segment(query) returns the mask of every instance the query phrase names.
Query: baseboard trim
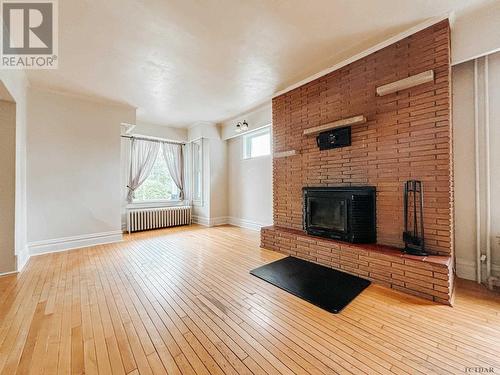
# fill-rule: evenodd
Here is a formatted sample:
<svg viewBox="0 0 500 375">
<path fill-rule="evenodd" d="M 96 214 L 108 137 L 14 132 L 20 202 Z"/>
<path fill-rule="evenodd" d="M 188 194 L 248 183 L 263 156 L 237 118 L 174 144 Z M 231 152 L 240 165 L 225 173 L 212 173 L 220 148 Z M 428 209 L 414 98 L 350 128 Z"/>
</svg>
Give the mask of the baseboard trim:
<svg viewBox="0 0 500 375">
<path fill-rule="evenodd" d="M 228 218 L 226 217 L 221 217 L 209 218 L 201 216 L 193 215 L 192 216 L 192 222 L 196 224 L 202 225 L 208 227 L 212 227 L 217 226 L 224 225 L 228 224 Z"/>
<path fill-rule="evenodd" d="M 456 273 L 459 278 L 476 281 L 476 266 L 475 262 L 470 261 L 461 259 L 456 259 Z M 500 264 L 492 264 L 492 275 L 500 275 Z M 486 269 L 484 264 L 482 270 L 483 274 L 483 278 L 485 277 L 485 273 L 484 273 Z"/>
<path fill-rule="evenodd" d="M 475 262 L 460 259 L 456 259 L 456 274 L 459 278 L 476 281 L 476 266 Z"/>
<path fill-rule="evenodd" d="M 209 219 L 205 217 L 194 215 L 192 215 L 192 223 L 201 225 L 209 227 Z"/>
<path fill-rule="evenodd" d="M 26 266 L 28 263 L 30 258 L 30 254 L 28 246 L 27 245 L 24 249 L 23 254 L 16 254 L 16 264 L 17 272 L 21 272 Z"/>
<path fill-rule="evenodd" d="M 24 252 L 18 253 L 14 250 L 15 256 L 14 255 L 15 259 L 14 261 L 15 265 L 15 270 L 13 271 L 4 272 L 0 272 L 0 277 L 7 276 L 19 273 L 22 271 L 28 262 L 30 258 L 28 247 L 26 246 L 23 251 Z"/>
<path fill-rule="evenodd" d="M 273 225 L 271 224 L 266 224 L 246 219 L 234 217 L 228 217 L 228 223 L 232 225 L 247 229 L 253 230 L 260 231 L 261 228 L 266 226 Z"/>
<path fill-rule="evenodd" d="M 50 253 L 58 252 L 75 249 L 110 243 L 119 242 L 123 240 L 122 230 L 113 231 L 77 236 L 54 239 L 32 242 L 28 244 L 29 252 L 30 256 L 35 256 Z"/>
<path fill-rule="evenodd" d="M 210 227 L 223 225 L 227 225 L 228 223 L 228 217 L 216 217 L 214 218 L 210 218 L 209 221 L 209 225 Z"/>
<path fill-rule="evenodd" d="M 8 272 L 0 273 L 0 277 L 8 276 L 13 275 L 18 273 L 20 271 L 12 271 Z"/>
<path fill-rule="evenodd" d="M 220 217 L 210 218 L 199 216 L 193 215 L 192 218 L 193 223 L 201 225 L 208 227 L 212 227 L 217 226 L 230 224 L 231 225 L 239 227 L 257 231 L 266 226 L 273 225 L 271 224 L 261 223 L 254 221 L 246 219 L 234 217 Z"/>
<path fill-rule="evenodd" d="M 500 275 L 500 265 L 498 264 L 492 264 L 492 273 L 495 275 Z"/>
</svg>

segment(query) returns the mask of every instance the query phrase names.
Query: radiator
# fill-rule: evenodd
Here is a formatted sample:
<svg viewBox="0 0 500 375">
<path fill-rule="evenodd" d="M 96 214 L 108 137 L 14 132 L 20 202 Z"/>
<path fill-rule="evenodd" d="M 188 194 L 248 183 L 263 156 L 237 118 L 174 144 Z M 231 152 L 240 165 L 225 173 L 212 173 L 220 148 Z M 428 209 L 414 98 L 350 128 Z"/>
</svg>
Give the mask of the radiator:
<svg viewBox="0 0 500 375">
<path fill-rule="evenodd" d="M 139 231 L 183 225 L 187 225 L 191 224 L 191 206 L 181 206 L 179 207 L 170 207 L 154 208 L 136 209 L 128 210 L 127 215 L 127 229 L 128 233 Z"/>
</svg>

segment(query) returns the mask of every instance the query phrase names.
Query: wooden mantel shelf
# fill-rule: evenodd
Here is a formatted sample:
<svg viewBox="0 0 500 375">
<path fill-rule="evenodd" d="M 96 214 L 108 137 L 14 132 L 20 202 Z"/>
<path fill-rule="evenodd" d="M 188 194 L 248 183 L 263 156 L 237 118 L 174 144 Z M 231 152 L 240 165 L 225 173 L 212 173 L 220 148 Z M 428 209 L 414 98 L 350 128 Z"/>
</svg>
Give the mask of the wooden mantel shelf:
<svg viewBox="0 0 500 375">
<path fill-rule="evenodd" d="M 390 83 L 376 88 L 377 95 L 382 96 L 390 94 L 433 81 L 434 79 L 434 70 L 429 70 L 391 83 Z"/>
<path fill-rule="evenodd" d="M 355 125 L 366 123 L 367 121 L 366 117 L 362 115 L 359 115 L 339 120 L 333 122 L 318 126 L 303 130 L 303 135 L 314 135 L 326 131 L 337 128 Z"/>
<path fill-rule="evenodd" d="M 296 150 L 286 150 L 288 151 L 276 152 L 273 154 L 274 158 L 283 158 L 297 155 L 300 153 Z"/>
</svg>

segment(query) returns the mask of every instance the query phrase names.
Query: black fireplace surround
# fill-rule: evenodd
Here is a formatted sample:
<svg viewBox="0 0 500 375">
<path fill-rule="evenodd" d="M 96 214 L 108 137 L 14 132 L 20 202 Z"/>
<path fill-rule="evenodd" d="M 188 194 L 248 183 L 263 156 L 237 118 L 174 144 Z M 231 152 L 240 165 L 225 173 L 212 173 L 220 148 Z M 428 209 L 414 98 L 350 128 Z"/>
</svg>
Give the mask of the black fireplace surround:
<svg viewBox="0 0 500 375">
<path fill-rule="evenodd" d="M 376 243 L 376 188 L 368 185 L 363 187 L 309 187 L 303 188 L 303 226 L 308 234 L 355 243 Z"/>
</svg>

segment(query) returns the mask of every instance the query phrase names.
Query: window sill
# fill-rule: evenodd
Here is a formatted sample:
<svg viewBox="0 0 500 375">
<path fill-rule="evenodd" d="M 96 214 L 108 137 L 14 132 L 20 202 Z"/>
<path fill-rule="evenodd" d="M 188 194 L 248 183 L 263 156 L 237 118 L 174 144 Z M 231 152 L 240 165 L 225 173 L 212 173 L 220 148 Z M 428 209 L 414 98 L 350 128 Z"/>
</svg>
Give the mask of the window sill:
<svg viewBox="0 0 500 375">
<path fill-rule="evenodd" d="M 126 208 L 129 209 L 150 208 L 168 207 L 183 206 L 185 205 L 185 201 L 179 200 L 160 201 L 162 200 L 158 201 L 138 202 L 135 202 L 127 204 Z"/>
</svg>

